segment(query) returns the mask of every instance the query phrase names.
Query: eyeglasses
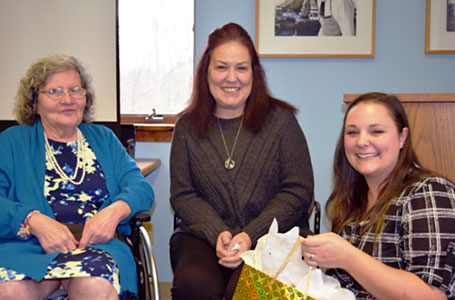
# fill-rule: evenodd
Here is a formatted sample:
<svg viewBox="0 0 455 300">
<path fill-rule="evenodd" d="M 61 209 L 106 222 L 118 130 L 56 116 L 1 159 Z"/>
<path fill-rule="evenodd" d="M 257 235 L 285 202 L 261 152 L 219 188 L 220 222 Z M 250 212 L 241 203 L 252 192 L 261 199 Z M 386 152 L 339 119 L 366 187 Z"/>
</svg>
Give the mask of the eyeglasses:
<svg viewBox="0 0 455 300">
<path fill-rule="evenodd" d="M 49 98 L 50 98 L 54 100 L 58 100 L 64 97 L 66 91 L 71 98 L 76 99 L 80 99 L 84 98 L 86 94 L 86 90 L 80 87 L 74 87 L 68 90 L 64 90 L 63 88 L 53 88 L 46 90 L 40 91 L 38 92 L 46 94 Z"/>
</svg>

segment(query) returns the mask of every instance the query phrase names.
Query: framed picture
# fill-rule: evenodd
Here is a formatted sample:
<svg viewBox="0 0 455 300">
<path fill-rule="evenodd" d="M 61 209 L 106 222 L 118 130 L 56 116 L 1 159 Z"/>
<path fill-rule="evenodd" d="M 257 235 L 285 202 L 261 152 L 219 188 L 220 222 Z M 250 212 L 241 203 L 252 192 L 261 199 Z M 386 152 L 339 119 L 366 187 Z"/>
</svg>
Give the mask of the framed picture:
<svg viewBox="0 0 455 300">
<path fill-rule="evenodd" d="M 259 56 L 264 57 L 374 57 L 375 45 L 375 10 L 376 0 L 339 0 L 335 1 L 329 0 L 256 0 L 256 45 Z"/>
<path fill-rule="evenodd" d="M 455 0 L 427 0 L 426 15 L 426 32 L 425 53 L 432 54 L 436 54 L 455 53 Z"/>
</svg>

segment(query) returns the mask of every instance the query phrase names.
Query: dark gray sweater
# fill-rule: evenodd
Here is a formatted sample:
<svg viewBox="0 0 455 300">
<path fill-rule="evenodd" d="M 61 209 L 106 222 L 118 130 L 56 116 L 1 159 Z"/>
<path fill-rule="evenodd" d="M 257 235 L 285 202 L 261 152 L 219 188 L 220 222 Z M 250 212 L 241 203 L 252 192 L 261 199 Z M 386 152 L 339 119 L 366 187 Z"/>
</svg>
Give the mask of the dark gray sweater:
<svg viewBox="0 0 455 300">
<path fill-rule="evenodd" d="M 295 226 L 300 226 L 302 234 L 308 232 L 308 220 L 307 211 L 313 195 L 313 175 L 310 157 L 305 137 L 293 113 L 282 108 L 278 108 L 269 115 L 264 127 L 257 135 L 242 127 L 232 158 L 236 164 L 234 169 L 228 171 L 224 166 L 227 155 L 217 122 L 213 122 L 209 136 L 199 140 L 187 114 L 180 117 L 175 126 L 170 157 L 171 196 L 170 201 L 175 213 L 181 220 L 178 230 L 183 230 L 207 241 L 215 248 L 218 235 L 224 231 L 229 231 L 234 235 L 243 231 L 249 235 L 254 246 L 259 237 L 267 233 L 273 219 L 277 219 L 280 232 L 285 232 Z M 241 118 L 233 119 L 219 119 L 229 151 L 231 151 Z"/>
</svg>

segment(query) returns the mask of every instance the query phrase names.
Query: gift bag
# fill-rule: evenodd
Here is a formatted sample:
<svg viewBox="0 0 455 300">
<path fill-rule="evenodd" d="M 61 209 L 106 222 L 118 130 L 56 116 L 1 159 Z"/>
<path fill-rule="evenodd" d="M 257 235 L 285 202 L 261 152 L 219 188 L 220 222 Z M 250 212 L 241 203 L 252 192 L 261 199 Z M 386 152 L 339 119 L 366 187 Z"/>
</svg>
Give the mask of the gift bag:
<svg viewBox="0 0 455 300">
<path fill-rule="evenodd" d="M 272 277 L 244 263 L 241 274 L 234 293 L 233 300 L 260 300 L 273 299 L 312 300 L 314 299 L 310 297 L 305 298 L 304 295 L 293 287 L 285 284 L 278 280 L 275 280 L 272 284 Z"/>
<path fill-rule="evenodd" d="M 319 268 L 309 267 L 303 259 L 300 244 L 300 239 L 298 226 L 285 233 L 278 233 L 278 223 L 274 219 L 268 233 L 259 239 L 255 249 L 244 252 L 241 256 L 244 261 L 244 265 L 232 299 L 240 300 L 255 299 L 289 299 L 308 300 L 312 299 L 319 300 L 330 300 L 334 299 L 339 300 L 355 300 L 354 295 L 348 290 L 342 288 L 336 279 L 326 275 Z"/>
</svg>

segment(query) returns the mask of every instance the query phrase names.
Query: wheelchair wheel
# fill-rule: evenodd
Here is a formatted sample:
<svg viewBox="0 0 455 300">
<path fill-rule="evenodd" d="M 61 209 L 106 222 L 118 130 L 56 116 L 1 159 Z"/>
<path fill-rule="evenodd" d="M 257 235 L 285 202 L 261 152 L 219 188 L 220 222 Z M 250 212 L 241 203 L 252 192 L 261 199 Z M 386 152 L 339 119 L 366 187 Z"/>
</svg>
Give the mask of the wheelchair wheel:
<svg viewBox="0 0 455 300">
<path fill-rule="evenodd" d="M 140 289 L 142 286 L 143 290 L 140 294 L 144 295 L 146 300 L 159 300 L 158 280 L 155 262 L 152 251 L 152 248 L 148 234 L 144 227 L 140 227 L 140 242 L 139 251 L 140 261 L 146 264 L 140 263 Z"/>
</svg>

